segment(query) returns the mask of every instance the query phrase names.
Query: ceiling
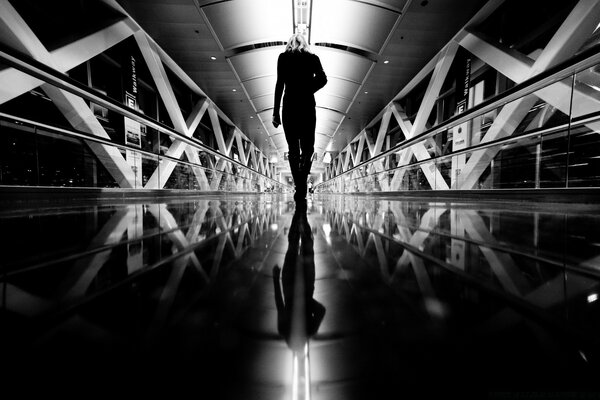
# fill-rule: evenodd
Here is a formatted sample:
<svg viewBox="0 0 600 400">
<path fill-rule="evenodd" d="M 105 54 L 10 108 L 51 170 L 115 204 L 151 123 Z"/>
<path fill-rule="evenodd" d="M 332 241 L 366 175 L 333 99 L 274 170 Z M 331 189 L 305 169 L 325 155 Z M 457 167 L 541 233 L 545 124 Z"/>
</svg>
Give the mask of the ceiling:
<svg viewBox="0 0 600 400">
<path fill-rule="evenodd" d="M 312 51 L 319 56 L 328 78 L 328 84 L 316 94 L 317 120 L 315 150 L 321 162 L 326 152 L 338 153 L 364 128 L 466 23 L 488 0 L 311 0 L 135 0 L 118 0 L 121 5 L 256 146 L 270 157 L 277 155 L 283 168 L 285 164 L 282 155 L 288 149 L 282 127 L 274 128 L 270 122 L 273 108 L 277 58 L 298 22 L 308 22 L 308 35 Z M 294 14 L 295 4 L 304 2 L 308 4 L 304 14 Z M 303 21 L 309 15 L 310 21 Z"/>
</svg>

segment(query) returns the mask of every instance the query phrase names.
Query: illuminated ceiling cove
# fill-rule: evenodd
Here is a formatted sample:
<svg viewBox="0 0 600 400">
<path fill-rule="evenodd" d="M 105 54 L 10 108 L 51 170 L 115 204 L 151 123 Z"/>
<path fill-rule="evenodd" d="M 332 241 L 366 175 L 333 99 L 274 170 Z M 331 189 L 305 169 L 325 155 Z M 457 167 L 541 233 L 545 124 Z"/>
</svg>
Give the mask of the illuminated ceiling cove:
<svg viewBox="0 0 600 400">
<path fill-rule="evenodd" d="M 318 172 L 327 153 L 339 152 L 373 119 L 485 2 L 481 0 L 462 0 L 460 8 L 451 0 L 422 1 L 400 0 L 241 0 L 216 1 L 201 0 L 121 0 L 120 4 L 256 145 L 273 159 L 278 158 L 282 170 L 288 168 L 282 154 L 288 150 L 282 127 L 274 128 L 271 123 L 273 107 L 277 57 L 284 50 L 286 42 L 294 31 L 303 31 L 307 37 L 313 52 L 319 56 L 328 78 L 328 84 L 316 94 L 317 120 L 315 150 L 319 161 L 314 164 L 313 172 Z"/>
</svg>

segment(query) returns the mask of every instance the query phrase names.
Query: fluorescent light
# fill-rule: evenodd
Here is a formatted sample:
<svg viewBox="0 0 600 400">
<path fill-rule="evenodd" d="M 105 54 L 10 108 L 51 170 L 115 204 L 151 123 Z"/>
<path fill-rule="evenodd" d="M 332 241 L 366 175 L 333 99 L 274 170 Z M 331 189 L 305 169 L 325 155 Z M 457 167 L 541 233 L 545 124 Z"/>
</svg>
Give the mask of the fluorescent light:
<svg viewBox="0 0 600 400">
<path fill-rule="evenodd" d="M 301 33 L 305 36 L 308 42 L 309 36 L 311 13 L 311 0 L 295 0 L 294 3 L 295 32 Z"/>
</svg>

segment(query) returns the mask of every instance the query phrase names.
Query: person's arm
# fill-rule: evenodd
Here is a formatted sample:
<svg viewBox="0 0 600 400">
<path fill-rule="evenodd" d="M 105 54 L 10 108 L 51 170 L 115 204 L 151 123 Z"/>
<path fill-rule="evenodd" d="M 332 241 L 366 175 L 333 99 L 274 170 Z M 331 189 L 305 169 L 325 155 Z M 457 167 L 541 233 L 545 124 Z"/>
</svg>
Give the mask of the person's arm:
<svg viewBox="0 0 600 400">
<path fill-rule="evenodd" d="M 320 62 L 320 61 L 319 57 L 315 55 L 315 67 L 313 83 L 313 93 L 317 92 L 319 90 L 325 86 L 327 82 L 327 78 L 325 73 Z"/>
<path fill-rule="evenodd" d="M 273 117 L 272 122 L 276 129 L 281 123 L 280 114 L 281 99 L 283 92 L 284 87 L 283 64 L 282 58 L 282 54 L 280 54 L 278 59 L 277 68 L 277 79 L 275 89 L 274 107 L 273 112 Z"/>
</svg>

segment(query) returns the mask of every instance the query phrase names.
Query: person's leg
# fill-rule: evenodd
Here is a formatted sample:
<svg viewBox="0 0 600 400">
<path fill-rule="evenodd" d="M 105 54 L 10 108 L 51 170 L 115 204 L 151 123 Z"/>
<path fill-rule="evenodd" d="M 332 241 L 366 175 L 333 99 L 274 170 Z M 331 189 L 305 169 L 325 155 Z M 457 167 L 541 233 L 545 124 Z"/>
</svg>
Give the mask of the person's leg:
<svg viewBox="0 0 600 400">
<path fill-rule="evenodd" d="M 296 192 L 302 191 L 302 183 L 303 179 L 300 172 L 300 150 L 299 129 L 300 125 L 297 120 L 297 116 L 289 111 L 287 111 L 284 104 L 283 117 L 282 121 L 287 144 L 288 142 L 288 159 L 290 166 L 290 168 L 296 189 Z"/>
<path fill-rule="evenodd" d="M 294 196 L 295 200 L 300 200 L 306 198 L 307 186 L 307 179 L 312 163 L 312 157 L 314 149 L 316 118 L 316 112 L 314 106 L 308 107 L 301 106 L 287 107 L 291 111 L 286 112 L 286 105 L 284 102 L 283 119 L 283 125 L 289 150 L 289 161 L 296 188 L 296 192 Z"/>
<path fill-rule="evenodd" d="M 306 111 L 306 118 L 303 125 L 303 131 L 300 137 L 300 146 L 301 150 L 300 161 L 300 170 L 305 182 L 306 182 L 312 166 L 312 158 L 314 150 L 316 119 L 315 108 Z"/>
</svg>

